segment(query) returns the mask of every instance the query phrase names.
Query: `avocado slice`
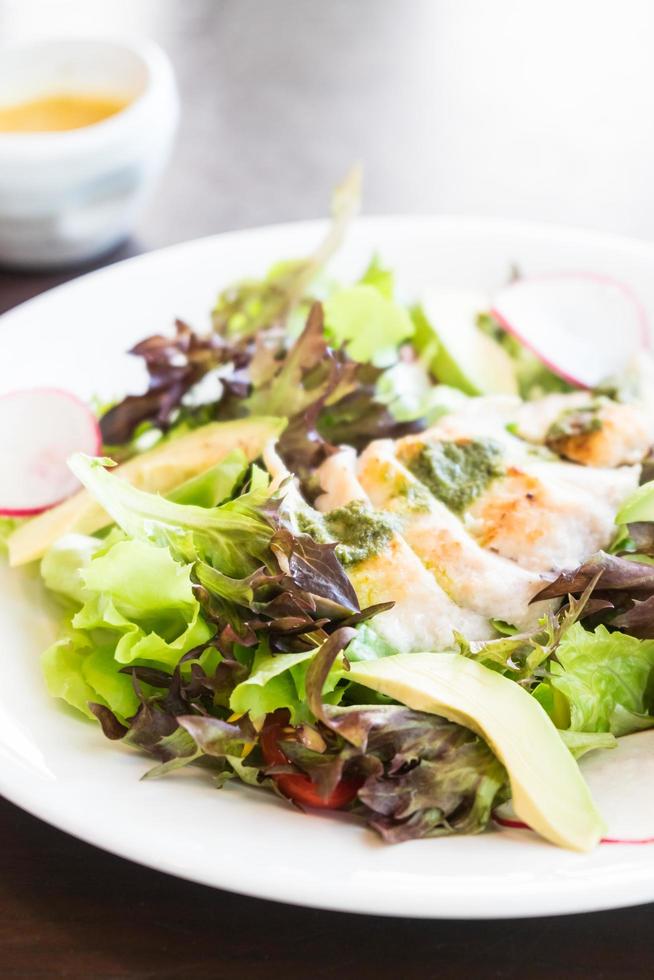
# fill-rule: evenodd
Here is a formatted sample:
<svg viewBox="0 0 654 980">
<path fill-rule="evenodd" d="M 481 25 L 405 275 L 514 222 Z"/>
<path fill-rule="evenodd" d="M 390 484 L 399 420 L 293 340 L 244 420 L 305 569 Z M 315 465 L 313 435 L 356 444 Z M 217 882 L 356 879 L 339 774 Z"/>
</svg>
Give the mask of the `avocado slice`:
<svg viewBox="0 0 654 980">
<path fill-rule="evenodd" d="M 256 459 L 270 440 L 275 440 L 286 425 L 286 419 L 253 416 L 242 420 L 210 423 L 134 457 L 117 468 L 116 473 L 136 487 L 149 492 L 166 493 L 223 460 L 233 450 L 240 449 L 250 461 Z M 70 532 L 92 534 L 111 523 L 110 517 L 85 489 L 80 491 L 55 507 L 43 512 L 17 528 L 7 541 L 10 566 L 17 566 L 39 559 L 57 539 Z"/>
<path fill-rule="evenodd" d="M 424 292 L 421 304 L 412 311 L 415 329 L 414 342 L 419 351 L 431 352 L 429 367 L 439 382 L 459 389 L 469 395 L 507 394 L 516 396 L 518 389 L 515 368 L 511 359 L 498 343 L 478 328 L 476 322 L 478 314 L 488 308 L 489 302 L 485 295 L 458 291 L 445 291 L 432 289 Z"/>
<path fill-rule="evenodd" d="M 622 504 L 615 518 L 616 524 L 624 524 L 654 521 L 654 481 L 650 481 L 643 484 L 628 497 Z"/>
<path fill-rule="evenodd" d="M 577 764 L 541 705 L 516 683 L 472 660 L 455 653 L 416 653 L 395 655 L 374 661 L 352 663 L 347 678 L 406 704 L 411 709 L 438 714 L 471 729 L 484 738 L 506 768 L 509 776 L 515 811 L 519 818 L 552 843 L 578 851 L 588 851 L 598 843 L 605 828 Z"/>
</svg>

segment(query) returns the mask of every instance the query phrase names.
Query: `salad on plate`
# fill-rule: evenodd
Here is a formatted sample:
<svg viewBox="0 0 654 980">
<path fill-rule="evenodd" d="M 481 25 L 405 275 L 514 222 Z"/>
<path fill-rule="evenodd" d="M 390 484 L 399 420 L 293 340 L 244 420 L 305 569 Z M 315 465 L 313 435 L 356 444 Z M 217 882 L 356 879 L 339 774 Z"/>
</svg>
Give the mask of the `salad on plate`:
<svg viewBox="0 0 654 980">
<path fill-rule="evenodd" d="M 15 568 L 36 563 L 61 623 L 58 640 L 42 655 L 47 690 L 99 726 L 106 737 L 152 757 L 149 779 L 194 765 L 219 787 L 239 781 L 309 811 L 347 811 L 390 842 L 518 827 L 563 847 L 585 852 L 603 841 L 631 843 L 654 840 L 654 783 L 645 777 L 654 757 L 654 379 L 646 314 L 627 285 L 582 271 L 527 278 L 516 271 L 493 292 L 462 292 L 428 284 L 420 296 L 402 297 L 392 271 L 375 255 L 355 282 L 334 282 L 326 266 L 358 204 L 359 176 L 354 172 L 334 196 L 332 224 L 322 244 L 306 258 L 278 261 L 263 278 L 233 283 L 219 294 L 204 333 L 178 320 L 172 334 L 148 336 L 131 350 L 147 369 L 147 387 L 94 410 L 57 388 L 12 392 L 0 398 L 0 427 L 10 440 L 14 466 L 0 477 L 0 504 L 8 561 Z"/>
</svg>

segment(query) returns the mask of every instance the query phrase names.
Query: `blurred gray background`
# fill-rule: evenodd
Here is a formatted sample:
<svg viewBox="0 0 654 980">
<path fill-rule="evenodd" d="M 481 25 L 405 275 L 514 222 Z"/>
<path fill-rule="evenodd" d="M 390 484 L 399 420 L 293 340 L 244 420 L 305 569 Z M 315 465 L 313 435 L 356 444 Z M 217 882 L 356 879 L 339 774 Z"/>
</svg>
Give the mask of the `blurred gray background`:
<svg viewBox="0 0 654 980">
<path fill-rule="evenodd" d="M 581 225 L 654 238 L 654 2 L 645 0 L 231 0 L 0 0 L 0 38 L 7 39 L 74 33 L 151 35 L 170 52 L 178 74 L 184 111 L 176 152 L 167 175 L 137 232 L 138 250 L 227 229 L 325 214 L 331 186 L 355 159 L 366 167 L 365 210 L 369 212 L 436 212 L 495 215 Z"/>
</svg>

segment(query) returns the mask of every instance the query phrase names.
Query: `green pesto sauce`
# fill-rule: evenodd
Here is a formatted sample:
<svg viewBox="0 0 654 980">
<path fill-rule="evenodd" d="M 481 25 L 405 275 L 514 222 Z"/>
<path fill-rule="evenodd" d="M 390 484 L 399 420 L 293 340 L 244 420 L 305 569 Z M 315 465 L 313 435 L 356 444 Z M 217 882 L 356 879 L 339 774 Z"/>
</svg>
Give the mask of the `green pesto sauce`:
<svg viewBox="0 0 654 980">
<path fill-rule="evenodd" d="M 455 512 L 462 512 L 483 492 L 492 480 L 504 473 L 501 446 L 492 439 L 482 439 L 457 442 L 448 441 L 425 444 L 409 464 L 409 468 L 415 477 L 429 489 L 431 493 Z"/>
<path fill-rule="evenodd" d="M 358 563 L 379 553 L 388 545 L 396 531 L 396 523 L 390 515 L 372 510 L 361 501 L 353 501 L 347 505 L 332 511 L 325 515 L 325 522 L 329 531 L 339 543 L 336 550 L 339 560 L 347 567 Z"/>
<path fill-rule="evenodd" d="M 329 543 L 333 541 L 333 536 L 330 535 L 326 527 L 324 515 L 308 507 L 306 510 L 299 511 L 295 516 L 295 520 L 299 531 L 310 536 L 315 541 L 321 544 Z"/>
<path fill-rule="evenodd" d="M 396 523 L 390 515 L 372 510 L 363 501 L 353 501 L 345 506 L 334 510 L 324 515 L 317 512 L 304 512 L 297 515 L 298 528 L 320 543 L 337 542 L 336 555 L 345 567 L 354 565 L 381 552 L 388 545 L 396 530 Z"/>
<path fill-rule="evenodd" d="M 414 512 L 428 512 L 431 506 L 432 496 L 425 486 L 419 482 L 403 482 L 397 489 L 398 495 L 404 498 L 407 510 Z"/>
<path fill-rule="evenodd" d="M 599 414 L 602 406 L 597 403 L 591 403 L 586 406 L 564 410 L 546 432 L 545 443 L 551 447 L 562 440 L 592 433 L 602 430 L 602 420 Z"/>
</svg>

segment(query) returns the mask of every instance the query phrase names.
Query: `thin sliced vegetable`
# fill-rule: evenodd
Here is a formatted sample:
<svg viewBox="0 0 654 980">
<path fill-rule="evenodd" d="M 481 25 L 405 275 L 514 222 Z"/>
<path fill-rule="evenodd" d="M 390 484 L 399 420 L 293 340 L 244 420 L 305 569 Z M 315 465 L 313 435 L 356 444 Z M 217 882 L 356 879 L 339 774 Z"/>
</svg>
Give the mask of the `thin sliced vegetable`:
<svg viewBox="0 0 654 980">
<path fill-rule="evenodd" d="M 581 761 L 580 767 L 607 826 L 606 834 L 602 837 L 602 843 L 654 844 L 654 731 L 634 733 L 619 739 L 616 748 L 599 750 L 591 753 Z M 494 812 L 494 819 L 500 825 L 518 829 L 527 827 L 526 823 L 518 819 L 510 804 L 503 804 Z"/>
<path fill-rule="evenodd" d="M 520 279 L 503 288 L 494 298 L 492 313 L 501 325 L 529 349 L 556 375 L 577 386 L 592 388 L 624 371 L 638 351 L 647 345 L 648 329 L 646 314 L 628 286 L 605 276 L 582 273 L 573 273 Z"/>
<path fill-rule="evenodd" d="M 95 416 L 87 406 L 71 393 L 53 388 L 37 388 L 10 392 L 0 398 L 0 446 L 4 463 L 0 469 L 0 514 L 13 517 L 34 515 L 54 506 L 75 492 L 79 484 L 67 465 L 67 459 L 74 452 L 97 454 L 101 445 L 100 430 Z"/>
<path fill-rule="evenodd" d="M 576 763 L 540 704 L 518 685 L 500 674 L 457 654 L 416 653 L 399 655 L 375 661 L 352 663 L 348 678 L 402 702 L 412 709 L 441 715 L 471 729 L 484 738 L 508 771 L 516 815 L 552 842 L 578 851 L 588 851 L 598 843 L 604 829 L 603 823 Z"/>
</svg>

